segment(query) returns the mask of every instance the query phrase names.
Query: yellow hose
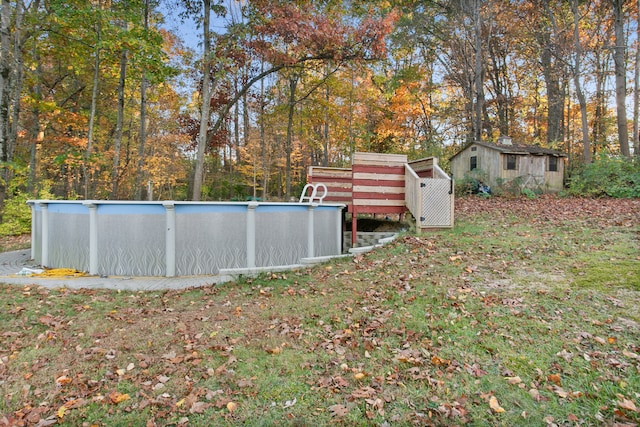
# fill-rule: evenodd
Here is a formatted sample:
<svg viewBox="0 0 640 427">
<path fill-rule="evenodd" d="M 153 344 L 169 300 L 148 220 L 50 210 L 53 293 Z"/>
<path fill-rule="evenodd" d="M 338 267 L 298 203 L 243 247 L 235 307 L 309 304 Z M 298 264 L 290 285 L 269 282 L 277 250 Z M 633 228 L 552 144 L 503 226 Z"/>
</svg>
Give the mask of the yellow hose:
<svg viewBox="0 0 640 427">
<path fill-rule="evenodd" d="M 32 274 L 33 277 L 80 277 L 87 276 L 87 273 L 81 272 L 74 269 L 68 268 L 58 268 L 56 269 L 50 269 L 46 270 L 41 273 L 37 274 Z"/>
</svg>

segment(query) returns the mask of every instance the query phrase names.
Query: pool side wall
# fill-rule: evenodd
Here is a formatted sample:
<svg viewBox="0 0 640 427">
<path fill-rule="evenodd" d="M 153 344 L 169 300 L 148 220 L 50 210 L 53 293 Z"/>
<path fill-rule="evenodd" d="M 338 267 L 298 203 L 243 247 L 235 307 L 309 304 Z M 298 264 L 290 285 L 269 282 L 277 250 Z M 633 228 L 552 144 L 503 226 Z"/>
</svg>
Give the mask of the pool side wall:
<svg viewBox="0 0 640 427">
<path fill-rule="evenodd" d="M 113 276 L 168 276 L 217 275 L 220 269 L 264 267 L 297 264 L 302 258 L 339 255 L 341 251 L 341 212 L 344 206 L 340 204 L 274 203 L 172 202 L 76 201 L 32 200 L 32 258 L 41 265 L 50 268 L 70 268 L 96 275 Z"/>
</svg>

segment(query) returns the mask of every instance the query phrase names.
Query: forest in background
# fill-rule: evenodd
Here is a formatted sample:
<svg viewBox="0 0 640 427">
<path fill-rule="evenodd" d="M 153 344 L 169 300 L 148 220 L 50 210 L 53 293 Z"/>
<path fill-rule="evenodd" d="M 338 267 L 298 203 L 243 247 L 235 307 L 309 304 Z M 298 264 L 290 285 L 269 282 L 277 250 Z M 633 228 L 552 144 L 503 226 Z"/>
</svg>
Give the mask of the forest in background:
<svg viewBox="0 0 640 427">
<path fill-rule="evenodd" d="M 505 134 L 517 142 L 558 149 L 568 154 L 568 174 L 574 173 L 600 156 L 618 156 L 626 160 L 638 155 L 638 78 L 640 71 L 638 0 L 451 0 L 428 1 L 406 0 L 275 0 L 159 0 L 2 0 L 0 7 L 0 205 L 30 198 L 224 200 L 288 200 L 299 195 L 309 165 L 347 166 L 354 151 L 405 153 L 412 159 L 435 155 L 446 168 L 448 158 L 471 141 L 494 141 Z"/>
</svg>

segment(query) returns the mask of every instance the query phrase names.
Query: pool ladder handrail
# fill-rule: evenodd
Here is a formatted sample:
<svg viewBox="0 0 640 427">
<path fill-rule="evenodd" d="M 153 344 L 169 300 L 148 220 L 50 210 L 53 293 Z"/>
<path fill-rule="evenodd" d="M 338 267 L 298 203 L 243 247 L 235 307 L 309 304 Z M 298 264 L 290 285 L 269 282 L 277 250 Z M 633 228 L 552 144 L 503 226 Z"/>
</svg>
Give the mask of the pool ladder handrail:
<svg viewBox="0 0 640 427">
<path fill-rule="evenodd" d="M 301 196 L 300 195 L 299 203 L 305 203 L 303 202 L 312 203 L 317 200 L 317 203 L 322 203 L 328 192 L 326 185 L 322 183 L 317 183 L 315 184 L 309 183 L 304 186 Z M 321 188 L 323 191 L 322 195 L 318 196 L 318 188 Z M 313 189 L 308 197 L 307 194 L 309 188 Z"/>
</svg>

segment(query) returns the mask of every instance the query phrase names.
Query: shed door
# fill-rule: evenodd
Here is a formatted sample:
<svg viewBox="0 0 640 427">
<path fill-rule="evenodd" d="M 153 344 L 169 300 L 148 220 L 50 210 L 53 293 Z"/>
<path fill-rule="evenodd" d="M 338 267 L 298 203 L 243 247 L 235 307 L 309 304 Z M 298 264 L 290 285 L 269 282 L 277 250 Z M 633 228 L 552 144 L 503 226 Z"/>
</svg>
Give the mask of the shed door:
<svg viewBox="0 0 640 427">
<path fill-rule="evenodd" d="M 527 156 L 520 159 L 520 173 L 523 178 L 522 188 L 538 189 L 544 185 L 545 180 L 546 160 L 546 156 Z"/>
</svg>

